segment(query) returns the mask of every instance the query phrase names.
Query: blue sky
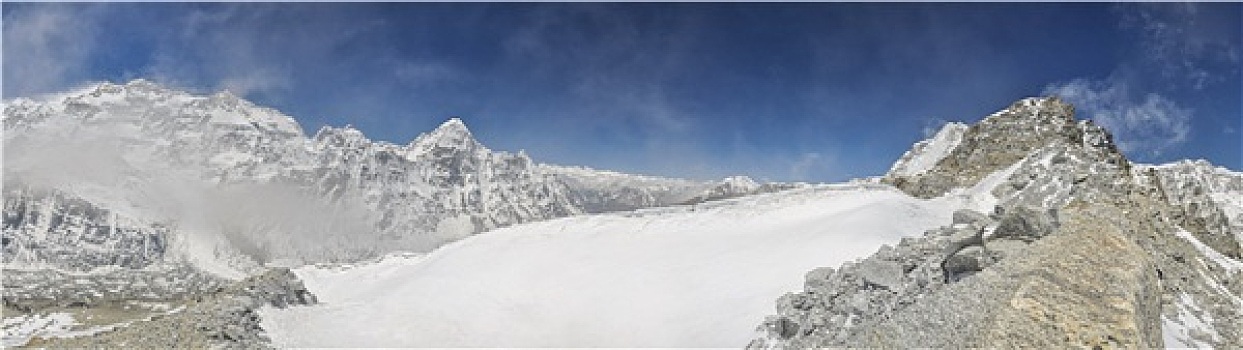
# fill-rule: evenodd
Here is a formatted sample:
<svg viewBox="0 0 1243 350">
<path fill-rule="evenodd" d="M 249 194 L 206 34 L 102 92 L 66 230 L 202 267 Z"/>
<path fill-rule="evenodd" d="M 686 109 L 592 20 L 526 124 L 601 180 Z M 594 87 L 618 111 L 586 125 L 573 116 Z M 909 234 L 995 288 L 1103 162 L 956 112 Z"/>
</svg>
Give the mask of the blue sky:
<svg viewBox="0 0 1243 350">
<path fill-rule="evenodd" d="M 883 173 L 901 153 L 945 121 L 974 122 L 1022 97 L 1057 93 L 1078 104 L 1081 118 L 1092 118 L 1111 128 L 1132 159 L 1147 163 L 1199 157 L 1236 170 L 1243 169 L 1243 83 L 1239 69 L 1243 8 L 1240 4 L 666 4 L 468 4 L 422 3 L 350 4 L 3 4 L 3 85 L 5 98 L 56 91 L 93 81 L 124 81 L 141 77 L 188 90 L 206 92 L 226 89 L 296 117 L 310 134 L 324 125 L 351 124 L 373 138 L 403 144 L 452 116 L 461 116 L 480 140 L 494 150 L 526 151 L 537 161 L 666 176 L 710 178 L 739 174 L 770 180 L 834 181 Z"/>
</svg>

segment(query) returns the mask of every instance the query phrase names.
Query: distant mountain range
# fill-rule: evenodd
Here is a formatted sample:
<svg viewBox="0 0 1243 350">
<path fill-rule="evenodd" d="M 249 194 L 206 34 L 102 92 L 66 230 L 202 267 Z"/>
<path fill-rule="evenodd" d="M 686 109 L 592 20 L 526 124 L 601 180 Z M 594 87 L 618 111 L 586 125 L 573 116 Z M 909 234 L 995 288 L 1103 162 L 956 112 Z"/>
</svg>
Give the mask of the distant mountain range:
<svg viewBox="0 0 1243 350">
<path fill-rule="evenodd" d="M 353 127 L 324 127 L 308 138 L 293 118 L 230 94 L 196 95 L 138 79 L 123 85 L 105 83 L 42 98 L 4 101 L 3 175 L 4 346 L 24 345 L 36 337 L 63 347 L 252 347 L 272 345 L 263 327 L 289 346 L 357 345 L 396 346 L 720 346 L 747 339 L 751 348 L 864 347 L 1018 347 L 1022 348 L 1199 346 L 1232 348 L 1243 343 L 1243 174 L 1199 160 L 1153 165 L 1131 163 L 1104 127 L 1075 117 L 1074 107 L 1056 98 L 1025 98 L 973 124 L 951 123 L 904 154 L 884 176 L 831 185 L 760 183 L 745 177 L 694 181 L 537 163 L 527 154 L 494 151 L 477 142 L 462 119 L 453 118 L 405 145 L 371 140 Z M 73 325 L 92 312 L 123 320 L 100 326 Z M 543 320 L 520 327 L 497 326 L 494 320 Z M 805 273 L 802 289 L 779 297 L 773 291 L 788 290 Z M 412 318 L 426 337 L 410 340 Z M 545 342 L 556 329 L 575 334 Z"/>
<path fill-rule="evenodd" d="M 308 138 L 293 118 L 223 92 L 205 97 L 175 90 L 142 79 L 120 85 L 105 83 L 37 100 L 17 99 L 4 104 L 5 160 L 4 262 L 8 268 L 54 268 L 81 272 L 105 266 L 139 268 L 168 259 L 184 259 L 225 275 L 239 276 L 234 270 L 252 270 L 270 261 L 304 262 L 351 261 L 400 250 L 425 251 L 454 240 L 497 227 L 564 216 L 688 203 L 791 187 L 796 185 L 760 184 L 741 176 L 716 182 L 653 177 L 535 163 L 527 154 L 493 151 L 476 141 L 462 119 L 453 118 L 404 146 L 369 139 L 355 128 L 324 127 Z"/>
</svg>

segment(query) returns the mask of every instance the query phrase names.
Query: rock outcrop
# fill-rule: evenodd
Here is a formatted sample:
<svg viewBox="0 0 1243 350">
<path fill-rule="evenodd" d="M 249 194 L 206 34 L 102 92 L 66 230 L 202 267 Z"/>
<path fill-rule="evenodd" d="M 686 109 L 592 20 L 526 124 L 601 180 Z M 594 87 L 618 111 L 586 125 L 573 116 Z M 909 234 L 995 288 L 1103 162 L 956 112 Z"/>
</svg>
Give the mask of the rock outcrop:
<svg viewBox="0 0 1243 350">
<path fill-rule="evenodd" d="M 28 345 L 48 348 L 270 348 L 270 341 L 262 330 L 257 309 L 266 306 L 281 308 L 298 305 L 308 305 L 316 303 L 316 299 L 288 269 L 274 269 L 201 296 L 187 302 L 180 311 L 168 313 L 148 320 L 137 321 L 127 326 L 90 336 L 60 339 L 36 339 Z"/>
<path fill-rule="evenodd" d="M 984 347 L 1017 348 L 1209 346 L 1232 347 L 1243 345 L 1243 291 L 1237 238 L 1220 201 L 1213 198 L 1199 183 L 1133 167 L 1114 145 L 1107 131 L 1089 122 L 1073 120 L 1073 108 L 1057 99 L 1025 99 L 967 129 L 960 143 L 932 168 L 920 173 L 891 173 L 881 180 L 914 196 L 928 198 L 956 194 L 967 188 L 986 191 L 995 202 L 988 214 L 964 210 L 955 213 L 952 224 L 900 242 L 858 262 L 809 272 L 804 290 L 778 299 L 777 313 L 764 320 L 749 348 L 863 347 Z"/>
</svg>

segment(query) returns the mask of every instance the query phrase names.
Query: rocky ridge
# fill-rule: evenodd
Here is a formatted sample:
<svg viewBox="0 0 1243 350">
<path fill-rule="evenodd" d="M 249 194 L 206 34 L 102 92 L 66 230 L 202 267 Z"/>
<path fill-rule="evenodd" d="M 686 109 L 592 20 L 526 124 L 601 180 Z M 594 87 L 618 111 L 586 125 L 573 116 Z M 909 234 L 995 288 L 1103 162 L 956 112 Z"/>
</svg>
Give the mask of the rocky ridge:
<svg viewBox="0 0 1243 350">
<path fill-rule="evenodd" d="M 996 200 L 980 206 L 992 209 L 982 213 L 967 209 L 957 212 L 951 225 L 926 232 L 922 238 L 909 238 L 855 263 L 808 272 L 805 290 L 779 298 L 776 313 L 763 322 L 749 348 L 860 347 L 1127 347 L 1198 346 L 1231 347 L 1243 344 L 1243 327 L 1232 320 L 1243 318 L 1243 275 L 1239 271 L 1238 243 L 1220 205 L 1214 205 L 1200 181 L 1176 181 L 1160 171 L 1146 171 L 1131 165 L 1113 144 L 1109 133 L 1090 122 L 1073 120 L 1073 107 L 1054 98 L 1024 99 L 968 128 L 957 146 L 923 173 L 892 173 L 881 180 L 913 195 L 924 198 L 955 194 L 967 187 L 985 187 Z"/>
<path fill-rule="evenodd" d="M 206 96 L 177 91 L 142 79 L 122 85 L 105 83 L 46 98 L 8 100 L 4 106 L 5 158 L 4 262 L 7 268 L 51 268 L 82 272 L 105 266 L 140 268 L 171 259 L 205 266 L 221 260 L 232 269 L 257 271 L 258 265 L 275 261 L 315 262 L 359 260 L 397 250 L 425 251 L 468 235 L 518 223 L 584 213 L 624 210 L 682 203 L 718 187 L 716 182 L 658 178 L 538 164 L 525 154 L 492 151 L 478 142 L 460 119 L 453 118 L 404 146 L 372 140 L 353 127 L 325 127 L 309 138 L 292 118 L 224 92 Z M 751 188 L 712 192 L 713 198 L 745 195 Z"/>
</svg>

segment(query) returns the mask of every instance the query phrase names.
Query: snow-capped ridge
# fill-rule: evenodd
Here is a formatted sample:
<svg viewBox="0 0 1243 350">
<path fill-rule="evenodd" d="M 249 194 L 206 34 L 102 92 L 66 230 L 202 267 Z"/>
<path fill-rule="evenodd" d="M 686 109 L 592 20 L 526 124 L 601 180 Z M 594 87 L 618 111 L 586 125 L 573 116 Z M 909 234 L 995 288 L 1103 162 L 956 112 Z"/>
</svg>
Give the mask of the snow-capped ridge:
<svg viewBox="0 0 1243 350">
<path fill-rule="evenodd" d="M 722 184 L 736 190 L 745 191 L 751 191 L 756 189 L 761 185 L 757 182 L 748 176 L 743 176 L 734 176 L 728 177 L 722 180 Z"/>
<path fill-rule="evenodd" d="M 478 144 L 473 135 L 464 122 L 458 117 L 452 117 L 430 132 L 422 135 L 416 139 L 415 144 L 431 144 L 443 146 L 450 146 L 472 144 Z"/>
<path fill-rule="evenodd" d="M 1056 96 L 1044 96 L 1042 97 L 1029 97 L 1018 100 L 1007 107 L 984 118 L 985 121 L 996 118 L 1010 118 L 1043 119 L 1052 117 L 1067 120 L 1073 120 L 1073 116 L 1075 115 L 1074 106 L 1067 102 Z"/>
<path fill-rule="evenodd" d="M 1113 143 L 1111 135 L 1104 129 L 1090 122 L 1074 120 L 1074 106 L 1055 97 L 1024 98 L 964 129 L 954 147 L 943 147 L 944 155 L 934 162 L 922 162 L 918 165 L 932 165 L 919 172 L 901 171 L 889 173 L 882 181 L 897 186 L 914 195 L 926 198 L 941 196 L 956 188 L 969 188 L 990 174 L 1020 162 L 1044 148 L 1081 150 L 1114 166 L 1123 166 L 1128 162 Z M 895 164 L 896 171 L 907 167 L 910 159 L 922 160 L 918 156 L 928 144 L 916 144 L 906 155 Z"/>
<path fill-rule="evenodd" d="M 961 141 L 963 135 L 968 128 L 966 124 L 958 122 L 949 122 L 944 125 L 932 137 L 917 143 L 892 165 L 886 176 L 908 176 L 920 174 L 930 169 L 957 147 Z"/>
<path fill-rule="evenodd" d="M 476 140 L 464 122 L 458 117 L 452 117 L 430 132 L 419 135 L 407 146 L 406 156 L 411 159 L 416 159 L 424 157 L 435 152 L 443 152 L 448 149 L 454 152 L 468 153 L 481 152 L 492 152 Z"/>
<path fill-rule="evenodd" d="M 323 126 L 309 138 L 291 118 L 228 92 L 197 94 L 170 89 L 149 81 L 132 81 L 125 84 L 101 83 L 52 98 L 21 100 L 5 104 L 5 148 L 22 157 L 6 157 L 6 215 L 21 219 L 4 233 L 14 244 L 6 246 L 5 262 L 20 256 L 34 263 L 84 247 L 85 233 L 104 226 L 119 233 L 93 238 L 104 251 L 133 249 L 140 239 L 171 243 L 173 237 L 192 234 L 210 238 L 188 250 L 204 269 L 230 243 L 259 263 L 274 260 L 312 262 L 357 260 L 396 250 L 424 251 L 473 234 L 514 224 L 592 212 L 616 211 L 679 204 L 717 183 L 653 177 L 537 164 L 524 152 L 495 152 L 481 145 L 461 118 L 453 117 L 404 145 L 371 139 L 354 126 Z M 108 253 L 89 261 L 53 261 L 67 268 L 85 270 L 114 256 L 134 257 L 125 264 L 136 266 L 155 264 L 175 254 L 180 245 L 159 244 L 153 254 Z M 22 179 L 51 179 L 39 174 L 59 174 L 45 188 L 53 195 L 25 195 Z M 118 215 L 130 224 L 119 228 L 111 220 Z M 89 214 L 74 211 L 83 203 L 91 205 Z M 31 176 L 8 176 L 24 170 Z M 29 250 L 38 254 L 26 254 L 12 250 Z"/>
</svg>

